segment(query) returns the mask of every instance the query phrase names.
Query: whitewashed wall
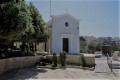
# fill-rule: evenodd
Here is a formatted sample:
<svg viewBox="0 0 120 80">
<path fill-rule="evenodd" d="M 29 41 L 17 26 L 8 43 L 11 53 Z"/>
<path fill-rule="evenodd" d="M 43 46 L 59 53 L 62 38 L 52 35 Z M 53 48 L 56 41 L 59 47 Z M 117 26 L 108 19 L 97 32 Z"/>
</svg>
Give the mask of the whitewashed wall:
<svg viewBox="0 0 120 80">
<path fill-rule="evenodd" d="M 69 50 L 70 54 L 79 54 L 80 53 L 79 50 L 79 21 L 78 21 L 67 15 L 65 15 L 63 16 L 55 18 L 57 17 L 53 17 L 52 33 L 52 52 L 60 53 L 62 50 L 62 38 L 66 36 L 71 40 L 69 40 L 70 42 L 69 43 L 70 47 L 69 45 Z M 69 26 L 67 27 L 65 26 L 65 22 L 68 22 L 69 24 Z"/>
</svg>

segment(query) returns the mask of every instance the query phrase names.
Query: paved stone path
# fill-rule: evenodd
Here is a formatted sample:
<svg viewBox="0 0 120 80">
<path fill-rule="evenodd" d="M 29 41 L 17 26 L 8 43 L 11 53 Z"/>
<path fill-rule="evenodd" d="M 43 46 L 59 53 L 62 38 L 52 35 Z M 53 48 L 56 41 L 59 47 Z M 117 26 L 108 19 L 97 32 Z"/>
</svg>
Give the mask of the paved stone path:
<svg viewBox="0 0 120 80">
<path fill-rule="evenodd" d="M 95 63 L 97 63 L 96 67 L 95 72 L 104 72 L 111 73 L 111 71 L 108 66 L 107 62 L 107 58 L 105 57 L 101 57 L 103 58 L 96 58 Z M 118 77 L 120 77 L 120 69 L 113 69 L 113 74 Z"/>
<path fill-rule="evenodd" d="M 50 69 L 40 68 L 35 67 L 20 69 L 21 70 L 16 70 L 9 72 L 6 73 L 0 76 L 0 80 L 40 80 L 45 79 L 50 80 L 57 79 L 62 80 L 60 79 L 72 80 L 76 80 L 74 79 L 81 80 L 117 80 L 118 76 L 118 73 L 116 77 L 113 73 L 111 73 L 106 63 L 106 58 L 104 57 L 101 58 L 96 58 L 96 65 L 97 63 L 95 70 L 93 71 L 78 69 L 74 68 L 58 69 L 54 70 Z M 119 70 L 115 71 L 115 72 L 119 72 L 117 71 Z M 120 80 L 119 78 L 118 80 Z"/>
<path fill-rule="evenodd" d="M 111 76 L 111 80 L 118 79 L 119 77 L 119 69 L 113 69 L 113 71 L 112 73 L 108 66 L 107 61 L 107 57 L 102 57 L 100 58 L 96 58 L 95 61 L 96 65 L 95 72 L 97 75 L 101 75 L 101 79 L 103 76 L 104 78 L 108 76 L 108 80 Z"/>
<path fill-rule="evenodd" d="M 105 73 L 103 72 L 111 73 L 109 68 L 107 64 L 107 58 L 106 57 L 102 57 L 100 58 L 96 58 L 95 61 L 96 65 L 95 70 L 96 74 L 97 72 L 100 73 Z"/>
</svg>

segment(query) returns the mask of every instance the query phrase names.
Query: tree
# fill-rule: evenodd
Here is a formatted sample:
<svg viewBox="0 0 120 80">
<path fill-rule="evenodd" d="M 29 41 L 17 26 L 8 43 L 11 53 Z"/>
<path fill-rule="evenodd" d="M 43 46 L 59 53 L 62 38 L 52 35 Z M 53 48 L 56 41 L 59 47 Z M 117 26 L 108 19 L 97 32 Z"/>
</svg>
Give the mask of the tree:
<svg viewBox="0 0 120 80">
<path fill-rule="evenodd" d="M 94 53 L 95 51 L 95 45 L 92 41 L 88 46 L 89 50 L 89 52 Z"/>
<path fill-rule="evenodd" d="M 31 18 L 29 12 L 28 7 L 25 1 L 23 0 L 2 0 L 0 3 L 0 42 L 2 43 L 6 43 L 4 44 L 10 45 L 8 44 L 13 45 L 10 43 L 12 43 L 17 40 L 18 40 L 18 38 L 27 28 L 32 26 L 31 22 Z M 8 48 L 9 47 L 5 48 L 5 51 L 9 50 L 8 49 Z"/>
<path fill-rule="evenodd" d="M 29 6 L 30 14 L 31 12 L 32 21 L 34 28 L 35 33 L 33 35 L 35 36 L 33 37 L 35 41 L 35 45 L 37 41 L 38 42 L 47 42 L 47 41 L 49 37 L 50 36 L 46 33 L 47 31 L 46 32 L 47 28 L 46 30 L 44 26 L 45 24 L 44 20 L 43 20 L 41 15 L 37 9 L 38 8 L 34 8 L 36 7 L 30 2 Z M 36 45 L 34 46 L 36 47 Z M 35 48 L 35 49 L 36 49 L 37 48 Z"/>
<path fill-rule="evenodd" d="M 87 52 L 87 47 L 86 49 L 87 44 L 85 39 L 82 35 L 80 38 L 80 52 L 83 53 Z"/>
<path fill-rule="evenodd" d="M 120 43 L 118 46 L 118 51 L 120 51 Z"/>
<path fill-rule="evenodd" d="M 95 50 L 97 51 L 101 51 L 102 49 L 102 43 L 98 42 L 96 45 Z"/>
<path fill-rule="evenodd" d="M 47 42 L 47 41 L 49 37 L 47 33 L 47 30 L 49 29 L 44 28 L 45 22 L 43 20 L 41 15 L 35 6 L 34 7 L 32 3 L 31 2 L 28 6 L 24 0 L 2 0 L 0 3 L 0 17 L 1 15 L 0 22 L 1 22 L 0 25 L 0 40 L 4 40 L 8 42 L 12 42 L 13 43 L 15 41 L 21 41 L 24 43 L 22 44 L 27 43 L 29 49 L 30 45 L 33 45 L 34 41 L 35 43 L 38 42 Z"/>
<path fill-rule="evenodd" d="M 80 38 L 80 41 L 86 41 L 84 37 L 82 35 Z"/>
<path fill-rule="evenodd" d="M 115 44 L 117 45 L 112 45 L 113 52 L 114 51 L 120 51 L 120 44 Z"/>
<path fill-rule="evenodd" d="M 87 52 L 87 47 L 86 49 L 87 43 L 84 41 L 80 41 L 80 52 L 83 53 Z"/>
<path fill-rule="evenodd" d="M 11 41 L 17 39 L 19 35 L 21 35 L 26 29 L 27 28 L 33 25 L 31 25 L 31 20 L 29 12 L 27 5 L 24 0 L 22 1 L 19 0 L 19 3 L 17 2 L 18 0 L 4 0 L 6 1 L 2 1 L 0 5 L 0 17 L 1 15 L 0 22 L 1 22 L 0 25 L 0 39 L 6 39 L 7 41 Z"/>
<path fill-rule="evenodd" d="M 42 20 L 42 16 L 35 6 L 30 2 L 30 5 L 29 3 L 28 7 L 30 14 L 31 19 L 32 17 L 32 27 L 28 27 L 25 32 L 21 35 L 21 39 L 23 43 L 27 43 L 29 50 L 31 46 L 32 49 L 30 50 L 35 51 L 36 51 L 36 43 L 41 42 L 47 42 L 47 41 L 49 37 L 49 34 L 48 36 L 47 31 L 49 30 L 44 27 L 45 23 L 43 19 Z M 35 46 L 34 44 L 35 42 Z"/>
</svg>

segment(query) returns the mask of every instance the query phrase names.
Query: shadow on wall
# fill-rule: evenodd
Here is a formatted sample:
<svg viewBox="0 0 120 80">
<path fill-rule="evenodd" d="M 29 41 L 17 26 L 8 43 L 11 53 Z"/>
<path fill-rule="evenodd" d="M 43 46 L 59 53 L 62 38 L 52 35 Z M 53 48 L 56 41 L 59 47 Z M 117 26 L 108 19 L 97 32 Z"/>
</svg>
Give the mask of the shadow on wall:
<svg viewBox="0 0 120 80">
<path fill-rule="evenodd" d="M 37 77 L 34 77 L 40 73 L 44 73 L 48 71 L 47 70 L 38 68 L 30 67 L 31 68 L 26 68 L 18 70 L 11 71 L 3 74 L 0 76 L 0 80 L 22 80 L 33 79 L 37 79 Z"/>
</svg>

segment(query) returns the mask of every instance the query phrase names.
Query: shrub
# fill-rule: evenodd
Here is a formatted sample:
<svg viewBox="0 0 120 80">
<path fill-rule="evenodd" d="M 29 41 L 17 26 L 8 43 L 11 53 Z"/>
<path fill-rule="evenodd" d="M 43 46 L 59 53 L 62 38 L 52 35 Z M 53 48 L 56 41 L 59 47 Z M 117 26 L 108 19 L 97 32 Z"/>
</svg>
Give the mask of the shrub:
<svg viewBox="0 0 120 80">
<path fill-rule="evenodd" d="M 57 57 L 56 53 L 53 53 L 53 58 L 52 56 L 53 63 L 53 67 L 57 67 Z"/>
<path fill-rule="evenodd" d="M 21 51 L 25 51 L 27 49 L 27 45 L 24 43 L 22 43 L 21 47 L 20 45 Z"/>
<path fill-rule="evenodd" d="M 60 52 L 60 58 L 61 66 L 65 66 L 65 62 L 66 56 L 67 53 L 63 51 L 64 52 Z"/>
<path fill-rule="evenodd" d="M 86 62 L 85 58 L 83 54 L 80 55 L 81 65 L 84 67 L 86 67 Z"/>
</svg>

